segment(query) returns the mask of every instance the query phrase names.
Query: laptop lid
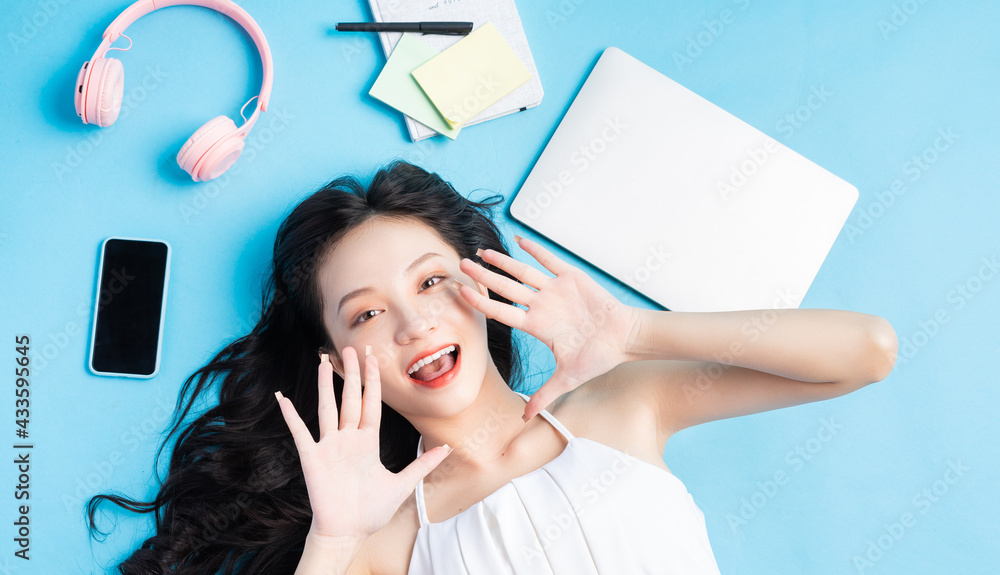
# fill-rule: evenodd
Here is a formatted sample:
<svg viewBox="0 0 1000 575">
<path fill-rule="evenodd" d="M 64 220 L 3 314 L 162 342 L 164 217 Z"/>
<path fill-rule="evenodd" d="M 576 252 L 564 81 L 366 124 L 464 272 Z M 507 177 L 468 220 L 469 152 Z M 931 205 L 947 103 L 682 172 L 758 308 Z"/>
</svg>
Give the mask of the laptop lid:
<svg viewBox="0 0 1000 575">
<path fill-rule="evenodd" d="M 619 49 L 611 46 L 603 53 L 510 205 L 512 217 L 667 309 L 679 311 L 720 311 L 798 307 L 858 198 L 858 189 Z"/>
</svg>

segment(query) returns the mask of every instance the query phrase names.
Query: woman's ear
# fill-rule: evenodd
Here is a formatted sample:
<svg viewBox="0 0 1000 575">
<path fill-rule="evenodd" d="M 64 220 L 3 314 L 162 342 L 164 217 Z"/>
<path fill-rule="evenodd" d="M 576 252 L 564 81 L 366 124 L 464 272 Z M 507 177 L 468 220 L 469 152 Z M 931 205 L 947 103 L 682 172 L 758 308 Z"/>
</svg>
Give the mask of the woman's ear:
<svg viewBox="0 0 1000 575">
<path fill-rule="evenodd" d="M 333 367 L 333 372 L 340 376 L 340 379 L 344 379 L 344 363 L 337 355 L 330 353 L 330 363 Z M 365 367 L 365 360 L 364 356 L 358 357 L 359 366 L 363 371 Z M 361 383 L 362 390 L 365 386 L 364 377 L 362 374 Z"/>
<path fill-rule="evenodd" d="M 334 371 L 336 373 L 343 379 L 343 368 L 342 363 L 340 359 L 335 353 L 331 353 L 329 348 L 325 347 L 325 346 L 318 349 L 320 354 L 327 354 Z"/>
<path fill-rule="evenodd" d="M 342 362 L 339 357 L 330 354 L 330 361 L 336 374 L 343 380 L 344 378 L 344 371 Z M 362 379 L 361 384 L 362 390 L 365 386 L 365 383 L 363 374 L 365 367 L 364 363 L 365 359 L 363 355 L 358 358 L 359 362 L 359 366 L 362 371 Z"/>
<path fill-rule="evenodd" d="M 338 356 L 331 354 L 329 359 L 333 367 L 334 372 L 343 379 L 344 375 L 344 371 L 342 362 Z"/>
</svg>

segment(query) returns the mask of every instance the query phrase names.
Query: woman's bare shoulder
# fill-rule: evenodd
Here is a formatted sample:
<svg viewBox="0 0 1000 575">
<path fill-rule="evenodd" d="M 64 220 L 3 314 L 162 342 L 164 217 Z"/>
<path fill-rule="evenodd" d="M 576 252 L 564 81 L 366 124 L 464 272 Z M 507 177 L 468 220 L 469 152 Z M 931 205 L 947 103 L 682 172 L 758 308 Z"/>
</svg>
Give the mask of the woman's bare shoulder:
<svg viewBox="0 0 1000 575">
<path fill-rule="evenodd" d="M 556 399 L 547 410 L 575 436 L 589 439 L 626 453 L 669 471 L 662 459 L 666 438 L 661 435 L 654 407 L 633 394 L 623 392 L 627 387 L 617 385 L 613 371 L 592 380 Z"/>
<path fill-rule="evenodd" d="M 629 454 L 670 472 L 662 460 L 662 449 L 657 446 L 656 422 L 650 409 L 626 394 L 617 393 L 613 380 L 614 374 L 606 374 L 557 398 L 546 410 L 566 427 L 575 437 L 583 437 Z M 419 525 L 416 509 L 415 494 L 411 493 L 389 523 L 366 540 L 359 554 L 348 575 L 403 575 L 407 573 Z"/>
</svg>

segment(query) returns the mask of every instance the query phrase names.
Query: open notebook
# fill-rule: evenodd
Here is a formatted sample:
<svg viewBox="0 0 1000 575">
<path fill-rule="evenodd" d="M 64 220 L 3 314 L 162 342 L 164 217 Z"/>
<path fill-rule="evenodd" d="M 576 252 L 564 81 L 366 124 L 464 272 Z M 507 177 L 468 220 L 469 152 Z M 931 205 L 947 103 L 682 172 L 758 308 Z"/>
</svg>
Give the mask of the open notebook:
<svg viewBox="0 0 1000 575">
<path fill-rule="evenodd" d="M 437 0 L 369 0 L 375 22 L 460 21 L 472 21 L 474 30 L 490 21 L 532 75 L 529 80 L 466 122 L 461 126 L 466 127 L 539 105 L 543 96 L 543 90 L 514 0 L 466 0 L 448 3 Z M 441 52 L 466 36 L 457 36 L 428 34 L 419 36 L 421 40 Z M 411 141 L 415 142 L 439 133 L 404 115 Z M 397 32 L 380 32 L 379 36 L 385 56 L 389 57 L 402 34 Z"/>
<path fill-rule="evenodd" d="M 720 311 L 798 307 L 859 197 L 855 187 L 623 51 L 612 47 L 603 53 L 510 205 L 512 217 L 666 308 L 678 311 Z"/>
</svg>

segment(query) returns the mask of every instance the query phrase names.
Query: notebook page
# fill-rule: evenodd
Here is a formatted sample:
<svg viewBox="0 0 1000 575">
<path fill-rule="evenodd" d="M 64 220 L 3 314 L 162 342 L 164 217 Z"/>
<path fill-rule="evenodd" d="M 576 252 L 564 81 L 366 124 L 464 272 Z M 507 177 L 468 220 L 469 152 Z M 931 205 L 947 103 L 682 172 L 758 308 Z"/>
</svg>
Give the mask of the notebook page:
<svg viewBox="0 0 1000 575">
<path fill-rule="evenodd" d="M 469 126 L 537 105 L 542 100 L 543 90 L 514 0 L 369 0 L 375 22 L 472 21 L 474 30 L 491 21 L 514 52 L 532 75 L 531 79 L 484 110 L 465 123 L 463 127 Z M 442 52 L 465 36 L 428 34 L 419 36 L 422 41 Z M 417 141 L 439 133 L 404 115 L 412 141 Z M 396 32 L 380 32 L 379 37 L 387 59 L 403 33 Z"/>
</svg>

